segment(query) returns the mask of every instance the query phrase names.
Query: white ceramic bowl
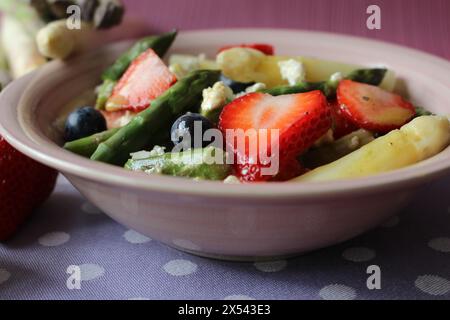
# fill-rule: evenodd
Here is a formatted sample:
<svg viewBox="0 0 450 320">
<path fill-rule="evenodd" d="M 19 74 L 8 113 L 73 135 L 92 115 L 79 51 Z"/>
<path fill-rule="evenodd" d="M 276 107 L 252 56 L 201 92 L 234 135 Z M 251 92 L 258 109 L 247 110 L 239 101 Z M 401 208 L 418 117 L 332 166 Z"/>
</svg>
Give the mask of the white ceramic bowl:
<svg viewBox="0 0 450 320">
<path fill-rule="evenodd" d="M 54 125 L 62 107 L 82 92 L 95 86 L 99 81 L 99 75 L 131 42 L 113 44 L 97 52 L 88 54 L 65 63 L 51 62 L 39 71 L 14 83 L 0 96 L 0 132 L 14 146 L 31 157 L 62 172 L 82 194 L 115 220 L 154 239 L 195 254 L 228 259 L 269 259 L 275 257 L 294 255 L 347 240 L 381 223 L 407 203 L 417 187 L 448 172 L 450 165 L 450 149 L 416 165 L 388 173 L 360 179 L 322 183 L 272 183 L 257 185 L 228 185 L 218 182 L 195 182 L 185 179 L 131 172 L 112 166 L 85 159 L 60 148 L 62 142 L 61 135 Z M 438 114 L 450 114 L 450 62 L 421 52 L 392 45 L 358 38 L 322 33 L 264 29 L 236 29 L 232 30 L 198 31 L 181 33 L 171 51 L 197 54 L 201 52 L 213 55 L 220 46 L 231 43 L 262 42 L 272 43 L 280 54 L 305 55 L 365 65 L 383 64 L 394 70 L 401 81 L 398 89 L 409 96 L 414 103 L 424 106 Z"/>
</svg>

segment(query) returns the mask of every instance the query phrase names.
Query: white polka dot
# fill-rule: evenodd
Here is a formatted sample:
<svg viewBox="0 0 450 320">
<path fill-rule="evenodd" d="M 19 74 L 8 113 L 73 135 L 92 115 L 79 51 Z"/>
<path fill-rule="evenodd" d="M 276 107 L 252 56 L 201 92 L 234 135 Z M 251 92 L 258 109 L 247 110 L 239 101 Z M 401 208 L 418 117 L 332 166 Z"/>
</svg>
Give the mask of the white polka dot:
<svg viewBox="0 0 450 320">
<path fill-rule="evenodd" d="M 172 242 L 174 245 L 180 248 L 195 251 L 199 251 L 201 248 L 197 245 L 191 241 L 183 239 L 174 239 Z"/>
<path fill-rule="evenodd" d="M 50 232 L 46 234 L 45 234 L 38 239 L 39 244 L 43 246 L 51 247 L 55 246 L 59 246 L 69 241 L 70 237 L 70 235 L 69 234 L 65 232 L 61 232 L 57 231 L 58 232 Z"/>
<path fill-rule="evenodd" d="M 129 242 L 134 244 L 138 244 L 145 243 L 151 241 L 151 239 L 133 230 L 127 230 L 123 235 L 124 238 Z"/>
<path fill-rule="evenodd" d="M 391 228 L 397 226 L 399 224 L 400 220 L 401 219 L 397 216 L 394 216 L 390 218 L 382 224 L 381 223 L 381 227 L 387 228 Z"/>
<path fill-rule="evenodd" d="M 341 284 L 332 284 L 322 288 L 319 293 L 319 295 L 322 299 L 327 300 L 352 300 L 356 298 L 356 293 L 355 289 L 352 288 Z"/>
<path fill-rule="evenodd" d="M 279 260 L 277 261 L 257 262 L 254 263 L 254 265 L 259 271 L 266 272 L 277 272 L 283 270 L 287 265 L 287 261 L 283 260 Z"/>
<path fill-rule="evenodd" d="M 163 266 L 163 269 L 168 273 L 174 276 L 181 276 L 188 275 L 194 273 L 197 269 L 197 265 L 194 263 L 190 261 L 182 259 L 176 259 L 170 261 Z"/>
<path fill-rule="evenodd" d="M 96 264 L 82 264 L 81 266 L 80 264 L 81 280 L 84 281 L 89 281 L 100 277 L 104 275 L 105 271 L 104 268 Z"/>
<path fill-rule="evenodd" d="M 245 295 L 229 295 L 224 298 L 224 300 L 255 300 L 255 299 L 249 296 Z"/>
<path fill-rule="evenodd" d="M 376 255 L 374 250 L 364 247 L 353 247 L 345 250 L 342 254 L 343 258 L 349 261 L 356 262 L 365 262 L 373 259 Z"/>
<path fill-rule="evenodd" d="M 90 203 L 88 202 L 84 202 L 81 207 L 82 211 L 83 211 L 88 214 L 92 214 L 94 215 L 98 214 L 102 214 L 102 211 Z"/>
<path fill-rule="evenodd" d="M 11 275 L 10 272 L 9 272 L 5 269 L 0 268 L 0 284 L 1 284 L 5 282 L 9 279 Z"/>
<path fill-rule="evenodd" d="M 450 238 L 442 237 L 438 237 L 440 238 L 435 238 L 431 240 L 428 242 L 428 246 L 433 249 L 440 252 L 449 253 L 450 251 Z"/>
<path fill-rule="evenodd" d="M 444 278 L 434 275 L 422 275 L 417 278 L 415 282 L 415 286 L 420 290 L 428 294 L 437 296 L 438 295 L 444 295 L 450 292 L 450 281 Z"/>
</svg>

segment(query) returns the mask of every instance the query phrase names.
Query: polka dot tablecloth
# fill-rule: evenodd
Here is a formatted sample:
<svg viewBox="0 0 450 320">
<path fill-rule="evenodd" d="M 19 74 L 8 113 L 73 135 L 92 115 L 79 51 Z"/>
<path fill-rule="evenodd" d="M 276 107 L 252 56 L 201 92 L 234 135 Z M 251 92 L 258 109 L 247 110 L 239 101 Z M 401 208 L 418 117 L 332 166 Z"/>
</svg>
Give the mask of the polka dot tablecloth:
<svg viewBox="0 0 450 320">
<path fill-rule="evenodd" d="M 0 299 L 348 299 L 450 299 L 450 201 L 447 196 L 450 191 L 450 177 L 445 177 L 419 190 L 414 202 L 384 224 L 364 235 L 347 242 L 288 260 L 250 263 L 226 262 L 201 258 L 177 251 L 116 223 L 86 201 L 64 178 L 60 176 L 54 195 L 32 218 L 15 238 L 5 244 L 0 244 Z M 366 272 L 369 266 L 379 266 L 381 289 L 368 290 L 367 283 L 370 275 Z M 70 266 L 78 268 L 80 277 L 79 289 L 68 286 Z"/>
</svg>

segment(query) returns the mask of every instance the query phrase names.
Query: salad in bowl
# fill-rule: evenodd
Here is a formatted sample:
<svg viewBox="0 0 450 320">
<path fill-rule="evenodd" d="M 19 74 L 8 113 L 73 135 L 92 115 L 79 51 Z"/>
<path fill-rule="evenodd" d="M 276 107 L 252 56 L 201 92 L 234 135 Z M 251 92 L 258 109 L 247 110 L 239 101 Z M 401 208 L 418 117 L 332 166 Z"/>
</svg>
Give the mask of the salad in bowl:
<svg viewBox="0 0 450 320">
<path fill-rule="evenodd" d="M 64 119 L 64 149 L 92 160 L 122 167 L 126 170 L 190 178 L 194 180 L 215 180 L 227 183 L 242 183 L 279 181 L 302 182 L 322 181 L 357 178 L 393 170 L 417 163 L 441 152 L 450 142 L 450 125 L 447 116 L 433 114 L 422 107 L 416 106 L 394 91 L 396 75 L 385 67 L 366 67 L 307 57 L 278 55 L 273 45 L 262 43 L 228 44 L 218 48 L 215 57 L 208 57 L 200 51 L 195 55 L 178 52 L 173 53 L 164 61 L 165 55 L 176 38 L 177 31 L 140 39 L 103 72 L 97 88 L 95 105 L 80 105 Z"/>
</svg>

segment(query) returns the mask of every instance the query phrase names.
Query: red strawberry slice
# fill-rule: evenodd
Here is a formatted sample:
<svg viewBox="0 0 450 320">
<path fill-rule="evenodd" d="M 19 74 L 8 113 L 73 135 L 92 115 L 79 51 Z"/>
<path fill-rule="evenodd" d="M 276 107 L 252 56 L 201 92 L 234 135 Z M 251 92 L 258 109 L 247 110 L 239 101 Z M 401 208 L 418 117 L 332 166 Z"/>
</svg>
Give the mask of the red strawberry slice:
<svg viewBox="0 0 450 320">
<path fill-rule="evenodd" d="M 111 96 L 106 103 L 106 111 L 128 110 L 141 111 L 149 106 L 152 101 L 168 89 L 177 80 L 164 63 L 152 49 L 148 49 L 135 59 L 116 85 Z"/>
<path fill-rule="evenodd" d="M 225 138 L 228 150 L 233 150 L 235 157 L 235 171 L 242 181 L 265 181 L 277 178 L 289 177 L 294 174 L 300 173 L 301 169 L 300 165 L 293 165 L 297 156 L 306 150 L 319 138 L 324 135 L 331 126 L 330 110 L 325 97 L 319 90 L 306 93 L 275 96 L 261 93 L 251 93 L 237 99 L 225 106 L 220 116 L 219 127 Z M 271 163 L 267 163 L 260 155 L 277 156 L 275 147 L 278 147 L 279 170 L 270 174 L 264 173 L 262 169 L 269 168 Z M 239 139 L 233 138 L 230 134 L 238 134 L 238 129 L 249 134 L 245 144 L 239 143 Z M 272 146 L 270 142 L 272 134 L 272 129 L 278 129 L 279 138 Z M 257 146 L 255 151 L 251 146 L 251 142 Z M 261 150 L 265 142 L 266 148 Z"/>
<path fill-rule="evenodd" d="M 384 90 L 376 86 L 361 83 L 348 80 L 344 80 L 340 82 L 337 91 L 337 97 L 343 114 L 352 122 L 361 128 L 378 132 L 387 132 L 400 127 L 412 119 L 415 114 L 415 110 L 412 104 L 405 100 L 401 96 Z"/>
<path fill-rule="evenodd" d="M 12 236 L 23 222 L 32 214 L 33 210 L 42 204 L 49 196 L 54 188 L 57 172 L 27 157 L 16 150 L 12 147 L 0 136 L 0 237 L 0 241 L 5 240 Z"/>
<path fill-rule="evenodd" d="M 256 44 L 249 44 L 231 45 L 225 46 L 219 49 L 218 52 L 219 53 L 225 50 L 232 48 L 238 47 L 245 48 L 249 48 L 257 50 L 267 55 L 274 55 L 274 48 L 272 45 L 259 43 L 254 43 Z"/>
<path fill-rule="evenodd" d="M 350 133 L 358 129 L 358 126 L 348 120 L 346 116 L 344 115 L 337 100 L 332 100 L 334 101 L 329 102 L 330 109 L 333 122 L 333 139 L 337 139 Z"/>
</svg>

